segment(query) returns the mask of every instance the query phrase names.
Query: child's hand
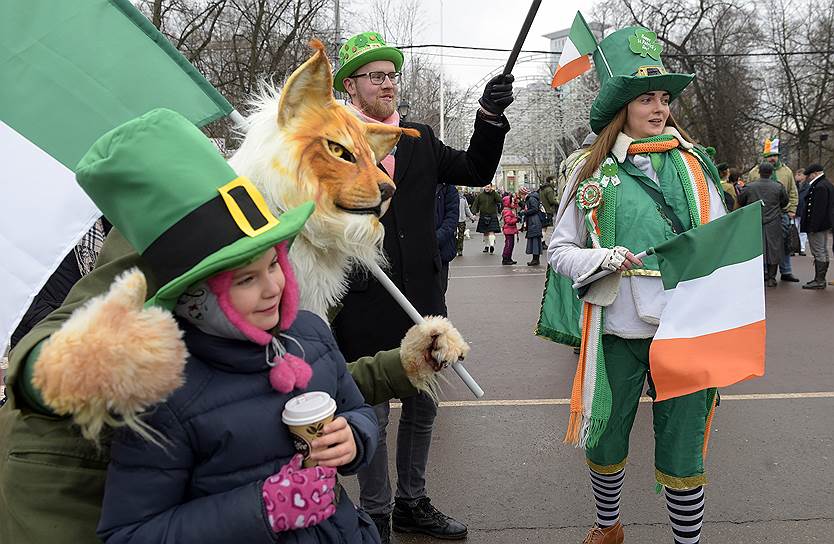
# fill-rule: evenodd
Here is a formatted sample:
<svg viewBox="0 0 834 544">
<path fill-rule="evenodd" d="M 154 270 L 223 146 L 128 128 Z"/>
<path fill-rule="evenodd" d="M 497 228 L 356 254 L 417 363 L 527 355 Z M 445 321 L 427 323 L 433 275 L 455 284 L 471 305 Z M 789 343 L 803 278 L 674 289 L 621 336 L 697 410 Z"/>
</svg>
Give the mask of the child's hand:
<svg viewBox="0 0 834 544">
<path fill-rule="evenodd" d="M 336 467 L 346 465 L 353 461 L 357 454 L 354 436 L 351 428 L 344 417 L 338 417 L 323 427 L 323 436 L 311 442 L 312 450 L 310 458 L 318 462 L 319 466 Z"/>
</svg>

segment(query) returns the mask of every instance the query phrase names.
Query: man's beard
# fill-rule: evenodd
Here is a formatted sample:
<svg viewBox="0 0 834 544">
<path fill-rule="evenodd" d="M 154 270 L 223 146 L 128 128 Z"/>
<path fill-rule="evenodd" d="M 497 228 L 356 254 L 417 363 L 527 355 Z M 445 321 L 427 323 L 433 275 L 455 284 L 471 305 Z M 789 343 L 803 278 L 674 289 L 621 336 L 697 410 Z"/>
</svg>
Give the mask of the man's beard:
<svg viewBox="0 0 834 544">
<path fill-rule="evenodd" d="M 395 112 L 397 101 L 397 96 L 395 95 L 390 105 L 387 104 L 378 99 L 372 102 L 366 101 L 360 93 L 358 97 L 359 102 L 358 106 L 363 113 L 368 116 L 380 120 L 384 120 L 391 116 Z"/>
</svg>

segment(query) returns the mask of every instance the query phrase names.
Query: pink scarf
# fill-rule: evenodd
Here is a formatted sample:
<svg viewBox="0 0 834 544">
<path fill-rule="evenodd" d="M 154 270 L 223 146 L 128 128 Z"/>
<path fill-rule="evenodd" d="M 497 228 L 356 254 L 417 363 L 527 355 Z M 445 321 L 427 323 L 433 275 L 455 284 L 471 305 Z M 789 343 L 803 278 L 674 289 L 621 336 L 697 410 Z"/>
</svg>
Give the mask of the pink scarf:
<svg viewBox="0 0 834 544">
<path fill-rule="evenodd" d="M 382 121 L 374 119 L 368 116 L 351 103 L 349 105 L 360 119 L 367 123 L 379 123 L 394 126 L 399 126 L 400 118 L 399 112 L 395 110 L 392 115 Z M 389 154 L 380 161 L 380 162 L 392 180 L 394 179 L 395 165 L 395 158 L 393 154 Z"/>
</svg>

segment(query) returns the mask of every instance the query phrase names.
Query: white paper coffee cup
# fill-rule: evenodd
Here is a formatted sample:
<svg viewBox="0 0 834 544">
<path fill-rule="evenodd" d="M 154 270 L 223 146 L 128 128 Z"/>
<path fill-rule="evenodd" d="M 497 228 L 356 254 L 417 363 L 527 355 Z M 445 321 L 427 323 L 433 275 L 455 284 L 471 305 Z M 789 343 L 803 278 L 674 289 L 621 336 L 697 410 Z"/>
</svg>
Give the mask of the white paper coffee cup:
<svg viewBox="0 0 834 544">
<path fill-rule="evenodd" d="M 314 466 L 318 463 L 309 459 L 312 449 L 311 444 L 313 440 L 323 435 L 323 427 L 332 420 L 336 410 L 336 403 L 327 392 L 314 391 L 302 394 L 291 399 L 286 403 L 282 415 L 282 421 L 287 425 L 292 436 L 295 449 L 304 456 L 304 467 Z"/>
</svg>

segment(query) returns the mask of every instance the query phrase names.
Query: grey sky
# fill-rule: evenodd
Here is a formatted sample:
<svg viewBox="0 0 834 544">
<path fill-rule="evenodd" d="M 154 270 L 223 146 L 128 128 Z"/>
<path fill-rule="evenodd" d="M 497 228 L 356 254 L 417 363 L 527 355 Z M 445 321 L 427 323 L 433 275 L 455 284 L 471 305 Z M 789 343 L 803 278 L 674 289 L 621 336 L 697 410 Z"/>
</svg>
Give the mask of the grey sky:
<svg viewBox="0 0 834 544">
<path fill-rule="evenodd" d="M 445 44 L 502 48 L 511 49 L 529 9 L 531 0 L 443 0 L 443 35 Z M 590 18 L 593 0 L 543 0 L 526 41 L 523 49 L 549 50 L 549 42 L 542 35 L 569 27 L 577 10 L 581 10 L 586 18 Z M 464 87 L 474 84 L 491 71 L 504 66 L 509 53 L 446 49 L 444 57 L 445 74 Z M 441 0 L 423 0 L 422 5 L 426 18 L 426 27 L 422 34 L 422 43 L 440 43 L 440 22 Z M 517 77 L 526 75 L 541 74 L 545 72 L 545 58 L 540 56 L 536 59 L 518 63 L 514 73 Z M 438 49 L 423 50 L 437 59 Z M 480 58 L 459 58 L 464 56 Z M 520 60 L 526 56 L 522 52 Z"/>
</svg>

